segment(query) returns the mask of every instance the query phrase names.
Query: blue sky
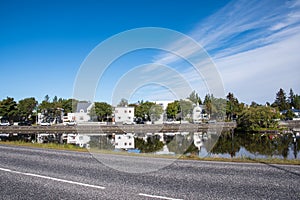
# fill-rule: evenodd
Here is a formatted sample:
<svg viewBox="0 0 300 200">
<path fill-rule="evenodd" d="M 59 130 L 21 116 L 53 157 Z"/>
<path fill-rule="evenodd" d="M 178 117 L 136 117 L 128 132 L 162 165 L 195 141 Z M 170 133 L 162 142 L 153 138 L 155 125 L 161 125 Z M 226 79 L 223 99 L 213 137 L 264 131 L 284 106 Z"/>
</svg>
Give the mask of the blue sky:
<svg viewBox="0 0 300 200">
<path fill-rule="evenodd" d="M 208 53 L 220 74 L 224 87 L 225 93 L 233 92 L 239 100 L 248 103 L 255 101 L 259 103 L 273 102 L 276 92 L 282 87 L 287 92 L 292 87 L 296 93 L 300 93 L 299 77 L 300 49 L 300 2 L 276 0 L 264 1 L 255 0 L 251 1 L 197 1 L 169 0 L 135 1 L 34 1 L 0 0 L 0 78 L 2 82 L 0 93 L 0 100 L 9 96 L 19 100 L 34 95 L 40 102 L 47 93 L 52 98 L 56 95 L 63 98 L 72 98 L 74 84 L 82 63 L 92 50 L 100 43 L 118 33 L 135 28 L 148 27 L 161 27 L 178 31 L 189 36 L 199 43 Z M 179 72 L 199 93 L 202 98 L 209 91 L 204 86 L 203 81 L 199 80 L 192 68 L 183 60 L 169 53 L 153 49 L 145 49 L 124 55 L 114 62 L 101 78 L 95 94 L 95 101 L 111 101 L 111 94 L 121 77 L 137 66 L 147 63 L 160 63 L 171 67 Z M 143 100 L 170 100 L 176 98 L 162 87 L 146 85 L 131 95 L 130 101 Z M 186 56 L 191 50 L 186 45 L 177 47 L 178 42 L 174 40 L 173 48 L 178 48 Z"/>
</svg>

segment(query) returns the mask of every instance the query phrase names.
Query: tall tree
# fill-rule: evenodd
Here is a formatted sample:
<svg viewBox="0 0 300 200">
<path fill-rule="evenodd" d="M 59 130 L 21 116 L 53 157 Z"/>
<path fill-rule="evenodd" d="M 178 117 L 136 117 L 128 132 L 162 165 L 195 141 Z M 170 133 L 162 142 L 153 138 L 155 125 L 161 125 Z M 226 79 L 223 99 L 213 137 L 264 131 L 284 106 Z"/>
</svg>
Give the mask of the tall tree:
<svg viewBox="0 0 300 200">
<path fill-rule="evenodd" d="M 32 98 L 26 98 L 22 100 L 20 100 L 17 107 L 18 107 L 18 113 L 21 120 L 28 120 L 29 118 L 32 114 L 37 105 L 38 102 L 36 101 L 34 97 L 30 97 Z"/>
<path fill-rule="evenodd" d="M 179 110 L 180 108 L 181 119 L 185 119 L 189 117 L 192 113 L 193 109 L 193 105 L 191 101 L 181 100 L 179 102 L 179 107 L 180 105 Z"/>
<path fill-rule="evenodd" d="M 112 106 L 104 102 L 95 102 L 95 111 L 97 116 L 100 121 L 104 121 L 106 119 L 111 116 L 112 112 Z"/>
<path fill-rule="evenodd" d="M 289 108 L 295 107 L 294 102 L 295 95 L 292 89 L 290 89 L 288 100 L 289 106 Z"/>
<path fill-rule="evenodd" d="M 8 97 L 7 98 L 0 101 L 0 115 L 1 117 L 6 119 L 10 121 L 12 121 L 16 116 L 18 110 L 17 109 L 17 104 L 14 100 L 14 98 Z"/>
<path fill-rule="evenodd" d="M 128 100 L 124 98 L 123 97 L 117 106 L 119 107 L 123 107 L 128 106 Z"/>
<path fill-rule="evenodd" d="M 228 93 L 227 97 L 226 110 L 226 114 L 227 120 L 232 120 L 236 118 L 239 111 L 239 103 L 237 99 L 237 98 L 234 97 L 233 93 Z"/>
<path fill-rule="evenodd" d="M 278 107 L 280 111 L 287 110 L 289 107 L 286 99 L 286 95 L 283 89 L 281 87 L 280 90 L 277 92 L 275 102 L 274 101 L 273 106 Z"/>
<path fill-rule="evenodd" d="M 199 96 L 198 95 L 195 90 L 189 95 L 188 99 L 194 103 L 195 104 L 202 104 L 202 102 Z"/>
<path fill-rule="evenodd" d="M 156 104 L 152 106 L 149 111 L 151 121 L 158 121 L 163 113 L 164 111 L 162 107 L 162 106 Z"/>
<path fill-rule="evenodd" d="M 141 118 L 146 121 L 150 121 L 151 120 L 150 117 L 150 111 L 151 107 L 155 105 L 155 103 L 146 101 L 146 102 L 139 103 L 141 104 L 137 106 L 135 110 L 135 117 Z"/>
<path fill-rule="evenodd" d="M 179 112 L 180 108 L 179 101 L 175 101 L 173 102 L 168 104 L 167 108 L 166 109 L 167 117 L 174 120 L 175 118 L 176 120 L 177 115 Z"/>
</svg>

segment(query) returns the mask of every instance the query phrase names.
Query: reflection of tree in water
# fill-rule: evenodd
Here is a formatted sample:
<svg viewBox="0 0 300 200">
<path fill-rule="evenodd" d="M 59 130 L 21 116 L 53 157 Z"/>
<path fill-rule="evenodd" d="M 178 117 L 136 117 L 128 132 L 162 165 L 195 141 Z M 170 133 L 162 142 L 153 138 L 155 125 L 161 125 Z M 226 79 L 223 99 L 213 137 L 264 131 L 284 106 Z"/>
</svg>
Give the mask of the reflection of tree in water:
<svg viewBox="0 0 300 200">
<path fill-rule="evenodd" d="M 297 157 L 297 151 L 295 151 L 295 145 L 293 141 L 292 135 L 288 134 L 282 135 L 262 134 L 235 133 L 233 139 L 230 133 L 222 133 L 217 142 L 215 146 L 212 148 L 211 153 L 216 154 L 225 154 L 227 153 L 234 157 L 238 151 L 239 152 L 241 147 L 244 147 L 246 150 L 255 155 L 259 154 L 268 156 L 272 157 L 273 156 L 282 156 L 286 159 L 289 153 L 289 146 L 294 147 L 293 149 L 295 158 Z M 299 145 L 300 141 L 297 139 L 297 146 Z"/>
<path fill-rule="evenodd" d="M 217 142 L 214 146 L 211 151 L 211 153 L 218 154 L 223 154 L 227 153 L 231 155 L 233 158 L 240 149 L 241 138 L 234 136 L 232 139 L 232 136 L 230 132 L 225 132 L 221 134 Z"/>
<path fill-rule="evenodd" d="M 164 146 L 163 142 L 160 141 L 160 137 L 159 135 L 155 135 L 153 136 L 148 136 L 146 141 L 143 139 L 139 138 L 135 138 L 135 148 L 139 149 L 142 153 L 149 153 L 156 152 L 160 150 L 162 150 L 163 146 Z"/>
<path fill-rule="evenodd" d="M 113 150 L 114 148 L 114 146 L 112 142 L 111 141 L 111 136 L 92 136 L 91 135 L 89 144 L 91 148 L 96 148 L 106 150 Z"/>
<path fill-rule="evenodd" d="M 243 137 L 243 142 L 241 145 L 245 147 L 248 151 L 254 154 L 260 154 L 270 156 L 278 155 L 282 155 L 285 158 L 287 158 L 289 149 L 289 145 L 290 145 L 292 141 L 291 139 L 291 135 L 281 135 L 263 134 L 265 135 L 257 134 L 244 134 Z"/>
<path fill-rule="evenodd" d="M 174 152 L 177 154 L 185 154 L 189 153 L 194 154 L 198 154 L 199 150 L 198 149 L 194 144 L 193 137 L 193 133 L 189 133 L 188 135 L 180 135 L 178 134 L 174 136 L 166 136 L 165 139 L 167 146 L 170 152 Z"/>
</svg>

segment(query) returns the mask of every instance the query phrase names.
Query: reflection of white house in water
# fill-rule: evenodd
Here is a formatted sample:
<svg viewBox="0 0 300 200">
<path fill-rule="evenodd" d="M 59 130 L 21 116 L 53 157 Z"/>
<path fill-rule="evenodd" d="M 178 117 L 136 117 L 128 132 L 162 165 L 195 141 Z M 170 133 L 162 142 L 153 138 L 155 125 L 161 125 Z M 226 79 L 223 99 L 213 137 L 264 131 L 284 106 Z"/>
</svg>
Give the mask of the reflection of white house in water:
<svg viewBox="0 0 300 200">
<path fill-rule="evenodd" d="M 63 134 L 62 136 L 62 140 L 68 144 L 73 144 L 77 145 L 81 147 L 88 147 L 88 143 L 90 142 L 90 137 L 89 135 L 75 134 Z"/>
<path fill-rule="evenodd" d="M 126 133 L 128 134 L 116 134 L 115 137 L 115 149 L 133 149 L 135 146 L 134 139 L 134 135 L 130 133 Z"/>
<path fill-rule="evenodd" d="M 130 124 L 134 123 L 134 107 L 115 107 L 114 113 L 115 117 L 115 122 L 118 123 L 123 123 Z"/>
</svg>

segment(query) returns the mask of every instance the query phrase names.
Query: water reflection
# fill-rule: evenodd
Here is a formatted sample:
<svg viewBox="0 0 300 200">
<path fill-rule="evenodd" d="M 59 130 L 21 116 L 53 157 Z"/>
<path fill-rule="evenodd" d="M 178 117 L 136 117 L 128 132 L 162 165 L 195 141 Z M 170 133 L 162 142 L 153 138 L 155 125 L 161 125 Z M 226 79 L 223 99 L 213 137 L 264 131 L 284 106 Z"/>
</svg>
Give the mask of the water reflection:
<svg viewBox="0 0 300 200">
<path fill-rule="evenodd" d="M 261 158 L 268 158 L 291 159 L 300 159 L 299 149 L 297 147 L 299 146 L 300 138 L 296 139 L 292 134 L 282 134 L 284 135 L 276 134 L 251 134 L 241 133 L 232 135 L 226 133 L 221 135 L 216 145 L 209 154 L 209 156 L 214 157 L 238 157 Z"/>
<path fill-rule="evenodd" d="M 226 132 L 219 135 L 212 132 L 196 132 L 194 133 L 182 132 L 176 133 L 164 133 L 166 134 L 158 133 L 149 133 L 145 135 L 141 135 L 135 134 L 135 153 L 150 153 L 176 155 L 189 154 L 197 155 L 201 157 L 239 158 L 245 157 L 254 159 L 259 158 L 268 158 L 291 159 L 300 159 L 300 152 L 298 147 L 300 146 L 300 137 L 296 138 L 291 134 L 258 134 L 238 133 Z M 91 137 L 90 145 L 92 148 L 96 148 L 110 150 L 116 150 L 114 140 L 114 136 L 95 136 Z M 131 150 L 129 149 L 121 149 L 124 150 Z"/>
</svg>

